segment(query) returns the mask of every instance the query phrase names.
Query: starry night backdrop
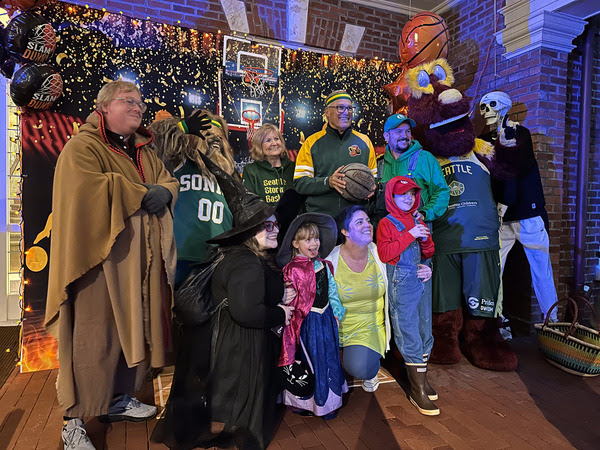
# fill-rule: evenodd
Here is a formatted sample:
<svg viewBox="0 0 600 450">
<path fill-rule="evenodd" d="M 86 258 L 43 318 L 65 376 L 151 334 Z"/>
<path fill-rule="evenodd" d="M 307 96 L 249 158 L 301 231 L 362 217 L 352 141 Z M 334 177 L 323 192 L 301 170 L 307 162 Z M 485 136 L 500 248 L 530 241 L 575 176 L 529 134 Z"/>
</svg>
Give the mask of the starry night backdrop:
<svg viewBox="0 0 600 450">
<path fill-rule="evenodd" d="M 52 3 L 37 11 L 53 25 L 57 36 L 57 49 L 49 62 L 56 65 L 64 81 L 63 95 L 49 111 L 26 112 L 21 115 L 24 242 L 25 251 L 36 245 L 49 254 L 52 181 L 57 158 L 63 146 L 94 109 L 94 101 L 98 91 L 106 82 L 122 78 L 137 83 L 148 108 L 142 125 L 151 123 L 158 112 L 184 117 L 200 106 L 215 112 L 220 110 L 228 120 L 234 120 L 241 96 L 247 98 L 249 94 L 239 78 L 223 76 L 219 84 L 219 74 L 223 61 L 223 35 L 209 33 L 129 18 L 125 16 L 64 3 Z M 267 84 L 263 98 L 265 121 L 281 126 L 280 119 L 283 115 L 283 133 L 290 156 L 293 160 L 305 138 L 324 127 L 323 110 L 325 97 L 334 89 L 347 89 L 356 102 L 355 127 L 370 137 L 378 152 L 382 153 L 385 144 L 382 133 L 384 121 L 388 115 L 388 100 L 381 87 L 395 79 L 399 72 L 399 66 L 384 61 L 360 59 L 283 48 L 281 52 L 281 71 L 275 83 Z M 43 326 L 48 273 L 47 263 L 41 270 L 33 271 L 25 267 L 23 343 L 22 371 L 42 370 L 57 367 L 55 341 L 46 334 Z M 239 169 L 249 161 L 246 132 L 233 130 L 229 135 Z"/>
</svg>

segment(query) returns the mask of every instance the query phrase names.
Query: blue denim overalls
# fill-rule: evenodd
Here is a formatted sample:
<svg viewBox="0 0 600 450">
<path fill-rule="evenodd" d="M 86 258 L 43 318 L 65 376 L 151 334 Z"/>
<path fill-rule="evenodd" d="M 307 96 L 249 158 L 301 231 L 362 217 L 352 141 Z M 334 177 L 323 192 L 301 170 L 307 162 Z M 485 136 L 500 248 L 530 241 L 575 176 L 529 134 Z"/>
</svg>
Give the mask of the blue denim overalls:
<svg viewBox="0 0 600 450">
<path fill-rule="evenodd" d="M 417 277 L 418 264 L 425 264 L 421 260 L 421 247 L 416 239 L 402 252 L 396 265 L 386 264 L 390 293 L 389 306 L 395 342 L 407 365 L 425 365 L 433 344 L 432 327 L 432 314 L 431 279 L 424 283 Z M 400 232 L 405 230 L 405 226 L 397 219 L 390 214 L 385 217 L 390 220 Z"/>
</svg>

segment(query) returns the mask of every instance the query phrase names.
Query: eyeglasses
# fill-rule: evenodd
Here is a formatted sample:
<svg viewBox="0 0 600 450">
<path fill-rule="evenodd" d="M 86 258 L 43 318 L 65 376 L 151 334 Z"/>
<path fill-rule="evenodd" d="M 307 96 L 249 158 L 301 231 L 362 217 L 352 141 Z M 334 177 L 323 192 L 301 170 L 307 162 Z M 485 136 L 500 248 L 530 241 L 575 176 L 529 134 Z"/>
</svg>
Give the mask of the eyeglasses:
<svg viewBox="0 0 600 450">
<path fill-rule="evenodd" d="M 341 114 L 342 113 L 347 112 L 351 114 L 353 113 L 354 109 L 354 107 L 352 106 L 328 106 L 325 108 L 335 108 L 337 112 Z"/>
<path fill-rule="evenodd" d="M 118 100 L 128 105 L 129 108 L 132 109 L 136 106 L 139 107 L 140 111 L 143 113 L 147 110 L 147 106 L 145 103 L 141 102 L 136 102 L 133 98 L 129 97 L 125 98 L 120 97 L 122 98 L 116 98 L 113 100 Z"/>
<path fill-rule="evenodd" d="M 276 226 L 279 229 L 280 226 L 278 221 L 270 221 L 268 220 L 263 223 L 262 229 L 267 231 L 268 232 L 272 232 Z"/>
</svg>

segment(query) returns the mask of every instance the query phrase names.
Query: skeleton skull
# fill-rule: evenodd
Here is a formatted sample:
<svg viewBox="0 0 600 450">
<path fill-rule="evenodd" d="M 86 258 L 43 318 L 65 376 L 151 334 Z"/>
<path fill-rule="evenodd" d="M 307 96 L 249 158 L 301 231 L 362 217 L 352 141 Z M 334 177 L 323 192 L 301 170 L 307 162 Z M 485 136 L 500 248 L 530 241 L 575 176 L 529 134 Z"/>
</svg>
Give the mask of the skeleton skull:
<svg viewBox="0 0 600 450">
<path fill-rule="evenodd" d="M 483 96 L 480 102 L 480 111 L 486 121 L 486 125 L 490 126 L 495 125 L 499 126 L 501 124 L 502 120 L 512 106 L 512 103 L 509 96 L 503 92 L 497 91 L 493 91 Z"/>
</svg>

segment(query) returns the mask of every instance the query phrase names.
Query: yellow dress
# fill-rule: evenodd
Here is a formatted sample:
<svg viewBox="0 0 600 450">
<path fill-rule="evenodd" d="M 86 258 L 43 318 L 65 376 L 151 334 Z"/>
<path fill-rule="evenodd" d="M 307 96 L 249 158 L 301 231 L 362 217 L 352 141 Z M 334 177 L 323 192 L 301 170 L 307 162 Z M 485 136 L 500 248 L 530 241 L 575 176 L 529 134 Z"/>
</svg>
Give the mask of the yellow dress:
<svg viewBox="0 0 600 450">
<path fill-rule="evenodd" d="M 342 256 L 340 255 L 338 266 L 334 276 L 338 289 L 339 298 L 343 306 L 347 308 L 345 316 L 339 323 L 339 338 L 340 348 L 352 345 L 363 345 L 384 356 L 386 347 L 385 316 L 384 312 L 385 302 L 384 297 L 386 288 L 384 278 L 369 251 L 367 264 L 364 270 L 360 273 L 353 272 L 347 265 Z"/>
</svg>

